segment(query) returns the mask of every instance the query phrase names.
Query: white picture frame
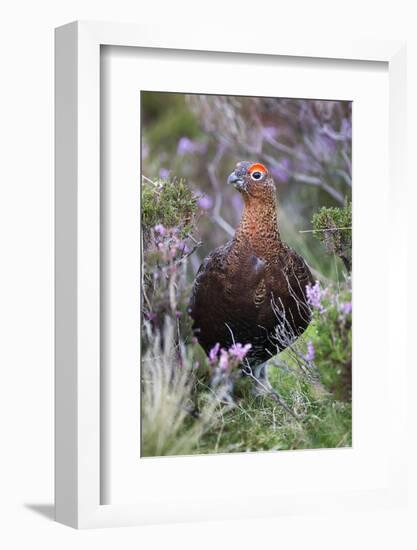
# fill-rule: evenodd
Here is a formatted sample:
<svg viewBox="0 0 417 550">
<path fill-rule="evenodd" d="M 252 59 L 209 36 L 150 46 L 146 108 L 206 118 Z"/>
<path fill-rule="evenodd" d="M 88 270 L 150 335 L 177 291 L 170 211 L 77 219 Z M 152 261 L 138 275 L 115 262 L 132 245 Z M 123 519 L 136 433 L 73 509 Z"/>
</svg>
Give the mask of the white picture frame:
<svg viewBox="0 0 417 550">
<path fill-rule="evenodd" d="M 127 525 L 165 521 L 211 519 L 218 517 L 239 517 L 246 514 L 238 506 L 229 514 L 216 515 L 210 506 L 187 517 L 168 494 L 163 510 L 150 504 L 147 510 L 134 504 L 101 504 L 101 447 L 100 354 L 100 62 L 101 45 L 238 53 L 305 58 L 324 58 L 338 60 L 379 61 L 388 63 L 389 79 L 389 130 L 390 184 L 392 192 L 392 215 L 396 232 L 403 236 L 402 194 L 405 184 L 404 168 L 405 134 L 405 46 L 402 42 L 375 41 L 340 41 L 330 44 L 325 41 L 278 38 L 273 34 L 263 33 L 255 43 L 248 44 L 244 39 L 226 32 L 213 33 L 208 29 L 201 28 L 185 36 L 176 33 L 174 28 L 155 28 L 125 24 L 76 22 L 56 29 L 56 341 L 56 520 L 76 528 Z M 341 492 L 337 495 L 311 493 L 288 495 L 285 501 L 268 507 L 264 515 L 294 512 L 307 512 L 313 504 L 316 510 L 337 506 L 341 508 L 376 505 L 377 501 L 385 506 L 396 505 L 405 498 L 406 482 L 404 464 L 406 460 L 401 430 L 399 428 L 395 452 L 390 457 L 390 473 L 384 491 L 371 489 L 352 494 Z M 399 346 L 396 369 L 396 391 L 391 403 L 396 409 L 396 423 L 405 417 L 406 359 Z M 391 315 L 400 318 L 406 301 L 388 302 Z M 397 251 L 396 266 L 400 265 L 406 253 L 405 245 Z"/>
</svg>

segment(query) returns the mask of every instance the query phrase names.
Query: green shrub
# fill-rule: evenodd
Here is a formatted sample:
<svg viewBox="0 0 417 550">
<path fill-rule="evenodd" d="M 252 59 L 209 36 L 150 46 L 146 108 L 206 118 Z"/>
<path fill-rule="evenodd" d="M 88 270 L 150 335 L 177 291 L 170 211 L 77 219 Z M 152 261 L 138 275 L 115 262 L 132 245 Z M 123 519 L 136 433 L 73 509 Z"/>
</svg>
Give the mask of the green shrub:
<svg viewBox="0 0 417 550">
<path fill-rule="evenodd" d="M 351 285 L 350 278 L 337 287 L 332 285 L 323 290 L 318 283 L 308 289 L 309 302 L 312 308 L 313 318 L 309 332 L 311 340 L 311 354 L 318 372 L 321 383 L 338 400 L 351 401 L 352 377 L 352 306 Z"/>
<path fill-rule="evenodd" d="M 144 178 L 142 186 L 142 226 L 143 248 L 142 283 L 142 311 L 144 319 L 152 323 L 154 329 L 162 330 L 167 316 L 183 327 L 185 333 L 191 337 L 191 323 L 186 313 L 191 287 L 187 273 L 188 257 L 199 244 L 192 236 L 198 210 L 197 202 L 198 198 L 189 187 L 184 180 L 174 179 L 158 180 L 154 182 Z M 142 340 L 145 345 L 149 343 L 146 338 Z"/>
<path fill-rule="evenodd" d="M 177 228 L 181 236 L 185 236 L 191 230 L 198 209 L 197 206 L 198 196 L 194 194 L 190 187 L 186 184 L 185 180 L 173 178 L 167 179 L 160 179 L 153 181 L 143 177 L 141 195 L 141 214 L 142 228 L 145 240 L 149 238 L 150 231 L 157 225 L 161 225 L 167 228 Z"/>
<path fill-rule="evenodd" d="M 341 258 L 348 272 L 351 272 L 351 264 L 352 258 L 351 254 L 352 242 L 352 210 L 351 203 L 347 203 L 344 208 L 334 207 L 322 207 L 313 217 L 312 223 L 313 225 L 313 235 L 324 243 L 325 248 L 328 254 L 334 254 Z"/>
</svg>

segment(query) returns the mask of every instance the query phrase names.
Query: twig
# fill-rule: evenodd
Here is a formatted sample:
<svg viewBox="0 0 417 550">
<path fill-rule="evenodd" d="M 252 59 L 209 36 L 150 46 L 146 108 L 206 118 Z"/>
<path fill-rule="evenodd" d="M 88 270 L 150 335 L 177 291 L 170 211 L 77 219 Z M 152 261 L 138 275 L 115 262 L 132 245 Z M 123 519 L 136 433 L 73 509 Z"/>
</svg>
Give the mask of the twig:
<svg viewBox="0 0 417 550">
<path fill-rule="evenodd" d="M 352 230 L 352 227 L 337 227 L 335 228 L 318 229 L 306 230 L 299 230 L 299 233 L 305 233 L 324 232 L 330 231 L 345 230 Z"/>
<path fill-rule="evenodd" d="M 326 183 L 318 177 L 300 173 L 290 170 L 282 164 L 277 162 L 274 158 L 264 153 L 262 153 L 263 158 L 273 166 L 277 166 L 284 171 L 296 181 L 315 186 L 320 187 L 336 200 L 339 204 L 344 204 L 344 196 L 338 191 Z"/>
<path fill-rule="evenodd" d="M 253 379 L 258 386 L 262 388 L 266 395 L 271 397 L 274 400 L 281 406 L 283 407 L 285 411 L 291 415 L 296 421 L 300 420 L 299 416 L 293 411 L 289 407 L 283 400 L 279 395 L 275 389 L 267 386 L 260 381 L 253 373 L 252 369 L 248 364 L 243 368 L 243 372 L 248 376 Z"/>
<path fill-rule="evenodd" d="M 155 185 L 155 182 L 151 179 L 142 174 L 142 178 L 152 184 Z"/>
</svg>

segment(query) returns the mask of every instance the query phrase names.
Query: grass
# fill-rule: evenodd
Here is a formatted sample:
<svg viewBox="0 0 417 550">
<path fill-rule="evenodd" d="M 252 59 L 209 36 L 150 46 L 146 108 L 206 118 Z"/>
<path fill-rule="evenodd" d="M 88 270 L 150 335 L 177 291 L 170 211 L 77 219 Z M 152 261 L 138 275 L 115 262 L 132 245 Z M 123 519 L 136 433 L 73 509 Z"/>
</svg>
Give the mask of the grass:
<svg viewBox="0 0 417 550">
<path fill-rule="evenodd" d="M 245 383 L 246 388 L 234 408 L 224 414 L 216 426 L 206 432 L 195 449 L 195 453 L 221 453 L 278 450 L 310 449 L 325 448 L 350 447 L 352 442 L 351 427 L 351 403 L 337 401 L 319 384 L 308 383 L 300 372 L 287 364 L 282 367 L 270 367 L 270 382 L 293 411 L 300 416 L 300 420 L 295 419 L 269 397 L 252 395 L 250 384 Z"/>
<path fill-rule="evenodd" d="M 142 400 L 143 456 L 180 455 L 327 448 L 349 447 L 352 443 L 351 424 L 351 403 L 336 400 L 320 383 L 308 381 L 287 350 L 270 361 L 270 381 L 280 395 L 299 418 L 295 419 L 268 396 L 254 396 L 252 381 L 245 377 L 240 378 L 235 389 L 236 400 L 233 407 L 221 400 L 224 393 L 220 387 L 217 401 L 209 387 L 197 379 L 192 367 L 195 357 L 188 355 L 180 369 L 175 359 L 174 346 L 165 345 L 163 353 L 158 352 L 160 342 L 156 342 L 154 350 L 148 353 L 143 362 L 144 391 Z M 189 412 L 197 398 L 200 414 L 197 419 Z M 153 376 L 152 382 L 147 376 Z M 303 338 L 308 338 L 308 332 Z"/>
<path fill-rule="evenodd" d="M 193 416 L 197 381 L 193 348 L 178 347 L 175 343 L 175 324 L 167 317 L 163 331 L 158 332 L 152 336 L 152 345 L 148 347 L 142 359 L 141 376 L 142 380 L 141 423 L 141 456 L 187 455 L 192 453 L 207 430 L 214 428 L 218 423 L 223 410 L 227 410 L 227 406 L 222 406 L 223 391 L 220 386 L 216 395 L 208 389 L 199 393 L 199 417 Z"/>
</svg>

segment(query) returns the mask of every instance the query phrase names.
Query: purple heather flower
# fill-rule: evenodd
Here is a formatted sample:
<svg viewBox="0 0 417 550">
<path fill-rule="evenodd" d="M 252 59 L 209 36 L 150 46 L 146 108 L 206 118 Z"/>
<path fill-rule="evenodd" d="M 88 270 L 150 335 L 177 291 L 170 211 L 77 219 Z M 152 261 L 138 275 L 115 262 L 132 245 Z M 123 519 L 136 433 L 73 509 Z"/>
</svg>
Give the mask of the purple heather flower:
<svg viewBox="0 0 417 550">
<path fill-rule="evenodd" d="M 243 360 L 251 348 L 253 346 L 249 343 L 244 346 L 243 345 L 239 343 L 234 343 L 229 349 L 229 354 L 233 357 L 234 357 L 240 361 L 244 361 Z"/>
<path fill-rule="evenodd" d="M 194 151 L 194 146 L 192 141 L 187 137 L 181 137 L 178 142 L 177 147 L 177 154 L 181 156 L 195 152 Z"/>
<path fill-rule="evenodd" d="M 154 231 L 160 235 L 162 236 L 166 235 L 167 231 L 165 227 L 161 224 L 157 224 L 154 228 Z"/>
<path fill-rule="evenodd" d="M 175 246 L 176 246 L 176 249 L 179 249 L 183 254 L 187 254 L 191 251 L 189 247 L 184 241 L 178 240 Z"/>
<path fill-rule="evenodd" d="M 217 360 L 220 347 L 220 343 L 216 343 L 214 347 L 210 350 L 209 355 L 209 360 L 210 362 L 214 362 Z"/>
<path fill-rule="evenodd" d="M 229 364 L 229 357 L 228 353 L 225 349 L 221 349 L 220 354 L 219 367 L 221 370 L 225 370 L 228 368 Z"/>
<path fill-rule="evenodd" d="M 336 145 L 334 139 L 325 133 L 316 135 L 315 144 L 314 142 L 315 150 L 317 155 L 321 160 L 326 161 L 330 160 L 335 154 L 336 150 Z"/>
<path fill-rule="evenodd" d="M 169 176 L 170 172 L 169 170 L 165 168 L 161 168 L 159 172 L 159 177 L 162 179 L 167 179 Z"/>
<path fill-rule="evenodd" d="M 179 139 L 177 146 L 177 153 L 179 156 L 183 156 L 187 154 L 204 153 L 206 149 L 206 145 L 204 143 L 200 143 L 193 141 L 188 137 L 184 136 Z"/>
<path fill-rule="evenodd" d="M 272 126 L 268 126 L 263 128 L 262 131 L 263 136 L 267 139 L 274 139 L 276 138 L 278 133 L 278 129 L 277 128 Z"/>
<path fill-rule="evenodd" d="M 310 173 L 310 172 L 312 168 L 312 162 L 310 158 L 306 153 L 301 147 L 297 147 L 296 150 L 298 158 L 297 166 L 297 170 L 306 174 Z"/>
<path fill-rule="evenodd" d="M 191 140 L 187 137 L 181 137 L 178 142 L 177 147 L 177 154 L 181 156 L 185 155 L 186 154 L 191 154 L 195 152 L 195 145 L 192 140 Z"/>
<path fill-rule="evenodd" d="M 343 136 L 347 138 L 351 138 L 352 132 L 351 124 L 349 120 L 345 118 L 342 121 L 341 125 L 340 132 Z"/>
<path fill-rule="evenodd" d="M 321 302 L 322 298 L 326 295 L 326 291 L 321 289 L 320 284 L 317 280 L 314 285 L 307 285 L 306 288 L 307 300 L 310 305 L 314 308 L 318 309 L 322 314 L 325 310 Z"/>
<path fill-rule="evenodd" d="M 206 210 L 209 210 L 212 206 L 213 205 L 213 201 L 212 198 L 206 195 L 203 196 L 198 199 L 198 204 L 202 209 Z"/>
<path fill-rule="evenodd" d="M 352 311 L 352 302 L 342 302 L 339 307 L 342 314 L 345 316 L 349 315 Z"/>
<path fill-rule="evenodd" d="M 315 350 L 313 342 L 310 340 L 307 344 L 307 352 L 304 358 L 307 362 L 310 362 L 314 360 L 315 356 Z"/>
</svg>

